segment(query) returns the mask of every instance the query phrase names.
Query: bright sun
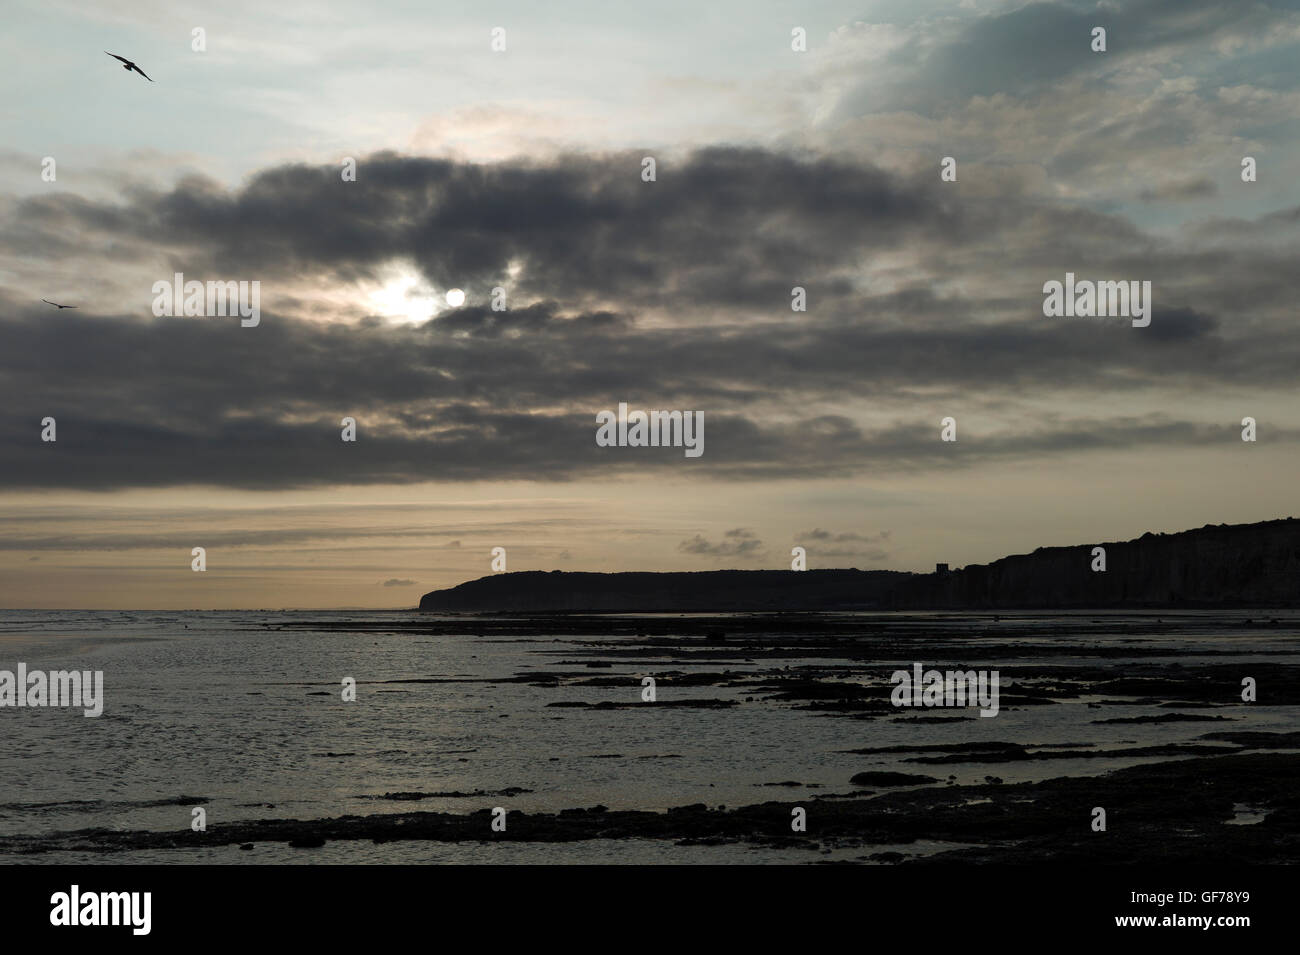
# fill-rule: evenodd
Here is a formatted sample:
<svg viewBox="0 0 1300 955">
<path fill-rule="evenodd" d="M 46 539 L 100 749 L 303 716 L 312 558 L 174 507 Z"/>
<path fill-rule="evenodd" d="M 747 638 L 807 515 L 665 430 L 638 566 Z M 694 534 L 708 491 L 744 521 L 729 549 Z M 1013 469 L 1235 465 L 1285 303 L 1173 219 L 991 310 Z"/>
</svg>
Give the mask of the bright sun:
<svg viewBox="0 0 1300 955">
<path fill-rule="evenodd" d="M 403 264 L 393 266 L 385 272 L 381 285 L 367 295 L 372 307 L 381 315 L 412 323 L 424 322 L 434 316 L 442 307 L 437 296 L 421 274 L 412 266 Z M 450 304 L 451 292 L 446 296 Z"/>
</svg>

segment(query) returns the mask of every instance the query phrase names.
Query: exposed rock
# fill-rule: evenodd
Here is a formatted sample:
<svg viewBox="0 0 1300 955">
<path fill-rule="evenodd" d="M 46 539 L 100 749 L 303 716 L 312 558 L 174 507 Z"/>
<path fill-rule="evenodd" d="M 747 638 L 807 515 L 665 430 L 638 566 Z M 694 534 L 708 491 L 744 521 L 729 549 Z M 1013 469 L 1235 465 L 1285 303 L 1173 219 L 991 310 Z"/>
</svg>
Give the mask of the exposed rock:
<svg viewBox="0 0 1300 955">
<path fill-rule="evenodd" d="M 899 789 L 873 796 L 822 797 L 812 802 L 817 832 L 792 837 L 789 828 L 791 807 L 811 805 L 805 794 L 798 802 L 770 802 L 723 811 L 699 803 L 662 812 L 591 809 L 550 814 L 513 812 L 505 841 L 557 843 L 601 839 L 652 839 L 693 844 L 733 843 L 803 848 L 904 845 L 920 840 L 965 843 L 966 847 L 908 859 L 904 863 L 959 862 L 1121 864 L 1140 862 L 1255 865 L 1300 862 L 1300 798 L 1295 789 L 1295 756 L 1282 753 L 1243 753 L 1132 767 L 1093 777 L 1064 777 L 1041 782 Z M 419 812 L 306 820 L 252 820 L 214 825 L 207 832 L 94 829 L 29 836 L 0 836 L 0 855 L 29 855 L 51 852 L 115 853 L 140 849 L 209 849 L 214 846 L 287 841 L 296 847 L 320 846 L 329 840 L 481 842 L 489 830 L 489 809 L 467 814 Z M 1123 837 L 1099 838 L 1079 807 L 1116 804 L 1126 807 L 1112 822 L 1110 831 Z M 1265 817 L 1257 825 L 1233 825 L 1237 805 L 1248 805 Z M 1288 734 L 1251 734 L 1282 744 Z"/>
<path fill-rule="evenodd" d="M 892 772 L 873 772 L 869 771 L 856 774 L 849 780 L 853 785 L 874 786 L 905 786 L 935 783 L 940 780 L 927 775 Z"/>
</svg>

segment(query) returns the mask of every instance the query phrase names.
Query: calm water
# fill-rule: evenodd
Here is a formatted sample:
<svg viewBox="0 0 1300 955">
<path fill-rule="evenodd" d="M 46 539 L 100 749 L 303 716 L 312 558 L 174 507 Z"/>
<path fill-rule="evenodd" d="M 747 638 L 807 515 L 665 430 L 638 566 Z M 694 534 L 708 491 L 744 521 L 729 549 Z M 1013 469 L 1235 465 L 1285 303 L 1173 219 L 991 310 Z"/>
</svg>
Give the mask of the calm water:
<svg viewBox="0 0 1300 955">
<path fill-rule="evenodd" d="M 179 797 L 205 797 L 208 823 L 258 818 L 307 818 L 420 810 L 467 812 L 499 805 L 512 809 L 551 810 L 600 804 L 613 808 L 658 809 L 699 802 L 717 807 L 853 790 L 848 777 L 866 769 L 888 769 L 977 781 L 992 771 L 1008 782 L 1112 769 L 1140 759 L 1099 759 L 927 767 L 903 763 L 897 755 L 857 756 L 838 752 L 849 748 L 985 740 L 1111 747 L 1192 740 L 1213 730 L 1295 730 L 1287 707 L 1233 707 L 1232 722 L 1094 725 L 1095 718 L 1151 714 L 1149 705 L 1087 709 L 1085 701 L 1004 710 L 997 718 L 928 725 L 893 719 L 855 720 L 797 710 L 785 702 L 743 702 L 753 688 L 660 686 L 659 699 L 719 698 L 743 701 L 731 709 L 639 708 L 597 711 L 546 707 L 557 700 L 637 702 L 648 656 L 590 670 L 590 677 L 627 677 L 625 686 L 586 687 L 474 682 L 547 670 L 579 671 L 592 656 L 586 641 L 548 636 L 508 639 L 475 637 L 471 620 L 461 636 L 282 628 L 288 622 L 405 621 L 411 614 L 302 612 L 162 613 L 0 611 L 0 668 L 104 670 L 104 715 L 86 719 L 79 709 L 0 709 L 0 834 L 32 834 L 75 829 L 188 829 L 192 807 L 173 803 Z M 778 861 L 809 858 L 733 846 L 689 848 L 630 842 L 563 845 L 330 844 L 309 861 Z M 1174 647 L 1189 666 L 1207 649 L 1234 651 L 1213 661 L 1289 660 L 1298 630 L 1290 617 L 1281 630 L 1168 633 L 1138 640 L 1098 628 L 1088 646 L 1124 646 L 1139 661 L 1147 650 Z M 259 846 L 255 855 L 231 849 L 108 856 L 104 861 L 305 861 L 295 850 Z M 518 795 L 393 801 L 363 798 L 399 791 L 498 791 L 511 786 L 533 791 Z M 1004 635 L 1005 657 L 978 667 L 1046 662 Z M 856 664 L 854 680 L 887 682 L 889 671 L 913 661 L 881 659 L 878 667 Z M 702 666 L 739 674 L 782 664 L 761 660 Z M 358 702 L 342 703 L 339 683 L 349 675 L 359 682 Z M 762 785 L 789 780 L 819 789 L 772 788 Z M 451 678 L 465 682 L 388 683 L 378 681 Z M 78 861 L 62 853 L 24 861 Z M 691 670 L 690 661 L 675 660 L 662 669 Z M 1099 662 L 1082 657 L 1046 661 L 1059 664 Z M 1105 661 L 1123 676 L 1124 659 Z"/>
</svg>

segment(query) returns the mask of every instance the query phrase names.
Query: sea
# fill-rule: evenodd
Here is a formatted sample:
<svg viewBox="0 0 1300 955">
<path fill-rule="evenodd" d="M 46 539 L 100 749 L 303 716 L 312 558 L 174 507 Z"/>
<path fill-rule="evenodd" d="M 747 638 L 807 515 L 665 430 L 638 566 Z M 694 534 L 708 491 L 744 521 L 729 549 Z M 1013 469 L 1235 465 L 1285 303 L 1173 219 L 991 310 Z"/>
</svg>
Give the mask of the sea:
<svg viewBox="0 0 1300 955">
<path fill-rule="evenodd" d="M 843 670 L 843 681 L 885 683 L 896 668 L 963 664 L 962 660 L 890 657 L 800 660 L 797 634 L 782 658 L 712 660 L 707 646 L 685 653 L 593 654 L 625 640 L 630 648 L 648 642 L 623 628 L 599 639 L 543 631 L 484 636 L 476 618 L 383 611 L 242 611 L 238 612 L 0 611 L 0 669 L 103 671 L 103 715 L 87 718 L 80 708 L 0 708 L 0 838 L 86 830 L 188 830 L 199 805 L 209 826 L 252 819 L 307 819 L 427 810 L 466 813 L 497 807 L 532 812 L 596 806 L 656 811 L 696 803 L 728 807 L 854 792 L 850 777 L 862 771 L 934 772 L 957 784 L 979 782 L 993 772 L 1005 783 L 1107 771 L 1152 760 L 1141 756 L 916 767 L 897 753 L 853 754 L 846 750 L 990 741 L 1110 750 L 1194 741 L 1212 729 L 1295 731 L 1294 708 L 1260 703 L 1232 708 L 1230 723 L 1173 722 L 1097 724 L 1097 718 L 1152 714 L 1150 701 L 1117 702 L 1102 693 L 1047 705 L 1003 706 L 997 717 L 932 722 L 907 718 L 865 720 L 766 699 L 744 677 L 809 663 Z M 985 667 L 1103 665 L 1120 677 L 1137 665 L 1236 664 L 1247 676 L 1259 662 L 1294 663 L 1300 619 L 1290 610 L 1261 630 L 1255 614 L 1162 613 L 1158 629 L 1131 626 L 1156 615 L 1089 612 L 1080 637 L 1080 615 L 1002 614 L 992 635 L 987 618 L 907 614 L 908 625 L 947 645 L 962 635 Z M 309 850 L 270 845 L 103 852 L 93 849 L 0 856 L 5 863 L 384 863 L 809 862 L 808 851 L 743 845 L 676 845 L 647 840 L 595 840 L 556 844 L 491 840 L 478 843 L 344 841 Z M 726 683 L 665 682 L 657 700 L 731 700 L 731 707 L 553 707 L 554 702 L 642 702 L 644 676 L 691 669 L 733 676 Z M 1042 654 L 1057 623 L 1075 630 L 1066 653 Z M 602 678 L 554 686 L 542 675 L 557 671 Z M 448 633 L 421 633 L 411 622 L 435 619 Z M 343 699 L 347 679 L 356 680 L 355 701 Z"/>
</svg>

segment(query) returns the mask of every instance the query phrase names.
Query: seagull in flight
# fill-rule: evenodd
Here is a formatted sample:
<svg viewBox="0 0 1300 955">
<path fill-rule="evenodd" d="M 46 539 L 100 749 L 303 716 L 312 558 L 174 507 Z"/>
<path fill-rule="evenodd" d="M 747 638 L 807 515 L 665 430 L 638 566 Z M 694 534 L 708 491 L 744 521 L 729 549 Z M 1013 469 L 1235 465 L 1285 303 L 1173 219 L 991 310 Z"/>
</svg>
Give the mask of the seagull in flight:
<svg viewBox="0 0 1300 955">
<path fill-rule="evenodd" d="M 104 51 L 108 55 L 120 61 L 124 64 L 124 69 L 137 72 L 151 82 L 153 82 L 151 78 L 141 69 L 134 62 L 120 56 Z"/>
<path fill-rule="evenodd" d="M 71 308 L 74 309 L 78 308 L 78 306 L 68 305 L 64 305 L 52 302 L 48 300 L 42 299 L 42 301 L 46 303 L 54 306 L 59 309 Z"/>
</svg>

